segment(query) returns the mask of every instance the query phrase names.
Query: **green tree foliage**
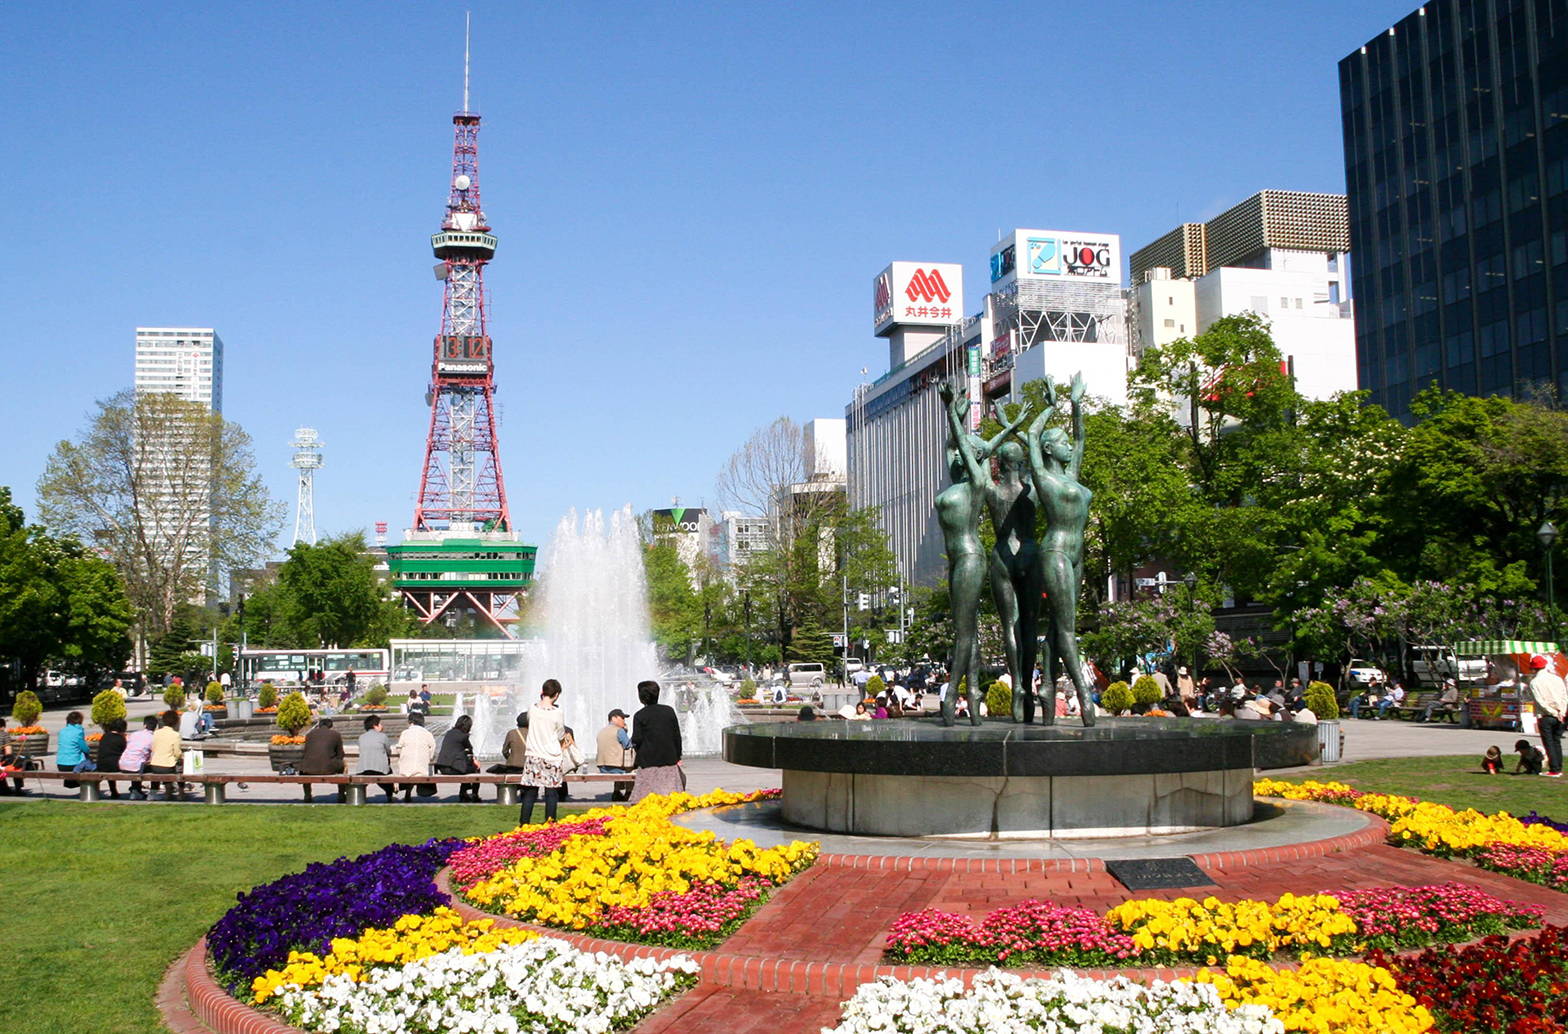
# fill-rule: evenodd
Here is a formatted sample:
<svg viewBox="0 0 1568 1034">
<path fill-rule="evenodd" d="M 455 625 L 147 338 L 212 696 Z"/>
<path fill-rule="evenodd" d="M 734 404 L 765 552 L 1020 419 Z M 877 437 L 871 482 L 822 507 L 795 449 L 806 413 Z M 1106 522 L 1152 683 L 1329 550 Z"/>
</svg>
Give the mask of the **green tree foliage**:
<svg viewBox="0 0 1568 1034">
<path fill-rule="evenodd" d="M 1013 689 L 1001 680 L 991 682 L 986 694 L 985 701 L 989 715 L 996 717 L 1006 717 L 1012 714 Z"/>
<path fill-rule="evenodd" d="M 1320 720 L 1333 720 L 1339 717 L 1340 712 L 1335 691 L 1330 684 L 1319 681 L 1312 681 L 1302 696 L 1306 705 Z"/>
<path fill-rule="evenodd" d="M 864 690 L 866 698 L 874 699 L 878 696 L 886 692 L 887 688 L 886 684 L 880 675 L 872 675 L 866 682 Z"/>
<path fill-rule="evenodd" d="M 702 604 L 693 588 L 690 570 L 681 557 L 675 540 L 663 537 L 645 545 L 644 562 L 647 583 L 651 627 L 654 638 L 667 657 L 684 663 L 692 657 L 702 633 Z"/>
<path fill-rule="evenodd" d="M 263 684 L 258 692 L 257 701 L 257 708 L 265 710 L 277 706 L 278 697 L 276 688 L 271 682 Z"/>
<path fill-rule="evenodd" d="M 42 705 L 38 696 L 31 690 L 22 690 L 13 702 L 12 717 L 20 726 L 27 727 L 33 725 L 42 714 Z"/>
<path fill-rule="evenodd" d="M 269 553 L 283 517 L 283 505 L 273 501 L 256 467 L 249 436 L 237 425 L 201 406 L 170 394 L 124 391 L 102 402 L 80 440 L 58 443 L 37 486 L 41 515 L 48 526 L 94 544 L 119 573 L 151 639 L 169 630 L 182 604 L 208 584 L 210 557 L 220 572 L 256 565 Z"/>
<path fill-rule="evenodd" d="M 224 700 L 223 691 L 221 683 L 217 681 L 210 681 L 205 688 L 205 699 L 208 704 L 219 705 L 223 704 Z"/>
<path fill-rule="evenodd" d="M 791 662 L 821 663 L 825 670 L 830 670 L 835 658 L 835 651 L 831 635 L 819 626 L 812 624 L 807 624 L 798 628 L 789 648 L 788 657 Z"/>
<path fill-rule="evenodd" d="M 164 689 L 162 699 L 168 708 L 178 711 L 184 708 L 186 701 L 187 695 L 182 685 L 175 683 Z"/>
<path fill-rule="evenodd" d="M 310 707 L 302 694 L 296 691 L 288 694 L 281 702 L 274 722 L 290 735 L 296 735 L 310 723 L 311 719 Z"/>
<path fill-rule="evenodd" d="M 293 546 L 278 573 L 277 586 L 283 600 L 284 622 L 299 646 L 310 648 L 383 646 L 408 628 L 408 615 L 399 602 L 388 594 L 378 579 L 362 531 L 325 539 L 314 545 L 302 542 Z"/>
<path fill-rule="evenodd" d="M 1134 704 L 1141 707 L 1146 708 L 1159 702 L 1164 697 L 1158 685 L 1152 676 L 1146 674 L 1138 677 L 1131 688 Z"/>
<path fill-rule="evenodd" d="M 113 569 L 71 537 L 53 537 L 39 527 L 24 525 L 22 511 L 11 503 L 10 490 L 0 487 L 0 655 L 17 659 L 24 685 L 36 686 L 41 672 L 50 663 L 95 682 L 102 672 L 123 667 L 132 650 L 128 632 L 136 616 Z"/>
</svg>

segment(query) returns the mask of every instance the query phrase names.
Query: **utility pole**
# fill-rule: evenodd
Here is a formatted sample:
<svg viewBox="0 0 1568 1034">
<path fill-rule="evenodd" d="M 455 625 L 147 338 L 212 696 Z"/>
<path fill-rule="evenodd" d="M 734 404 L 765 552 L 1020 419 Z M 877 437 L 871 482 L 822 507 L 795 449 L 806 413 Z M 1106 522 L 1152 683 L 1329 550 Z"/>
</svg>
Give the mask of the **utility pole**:
<svg viewBox="0 0 1568 1034">
<path fill-rule="evenodd" d="M 849 655 L 849 600 L 847 584 L 847 575 L 842 576 L 843 612 L 843 652 L 841 656 L 840 673 L 841 679 L 845 677 Z"/>
<path fill-rule="evenodd" d="M 243 657 L 247 643 L 244 617 L 245 613 L 245 593 L 240 593 L 238 597 L 237 611 L 240 634 L 239 656 L 237 660 L 241 682 L 241 697 L 249 697 L 248 679 Z"/>
<path fill-rule="evenodd" d="M 745 643 L 747 675 L 752 678 L 751 661 L 751 598 L 749 589 L 744 592 L 743 610 L 745 626 Z"/>
</svg>

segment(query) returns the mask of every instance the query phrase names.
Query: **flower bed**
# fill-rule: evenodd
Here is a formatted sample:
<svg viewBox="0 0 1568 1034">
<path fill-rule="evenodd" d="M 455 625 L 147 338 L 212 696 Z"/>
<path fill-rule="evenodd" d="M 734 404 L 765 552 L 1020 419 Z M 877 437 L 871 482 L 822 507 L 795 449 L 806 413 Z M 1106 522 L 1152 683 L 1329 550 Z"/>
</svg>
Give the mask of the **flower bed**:
<svg viewBox="0 0 1568 1034">
<path fill-rule="evenodd" d="M 1348 1034 L 1419 1034 L 1432 1028 L 1433 1016 L 1414 996 L 1401 989 L 1389 969 L 1362 963 L 1324 958 L 1306 958 L 1297 970 L 1279 969 L 1253 959 L 1231 957 L 1222 971 L 1201 970 L 1195 981 L 1212 986 L 1229 1008 L 1260 1007 L 1267 1009 L 1288 1030 Z"/>
<path fill-rule="evenodd" d="M 1309 781 L 1297 784 L 1265 779 L 1254 781 L 1255 795 L 1343 804 L 1381 816 L 1391 822 L 1389 842 L 1437 856 L 1470 858 L 1482 867 L 1561 890 L 1568 890 L 1568 836 L 1560 824 L 1533 813 L 1523 821 L 1505 812 L 1487 815 L 1470 808 L 1460 811 L 1438 804 L 1396 795 L 1363 793 L 1344 784 Z"/>
<path fill-rule="evenodd" d="M 287 963 L 291 952 L 328 953 L 334 938 L 357 936 L 367 928 L 394 924 L 405 915 L 429 911 L 448 903 L 431 878 L 463 841 L 433 840 L 419 846 L 395 844 L 355 858 L 308 865 L 305 870 L 240 894 L 237 903 L 208 931 L 208 949 L 223 980 L 231 987 L 249 986 L 254 978 Z"/>
<path fill-rule="evenodd" d="M 278 734 L 270 737 L 270 744 L 274 746 L 298 746 L 305 744 L 305 737 L 302 735 L 295 736 Z"/>
<path fill-rule="evenodd" d="M 698 966 L 685 955 L 662 961 L 644 959 L 627 962 L 605 955 L 582 952 L 555 938 L 539 938 L 502 944 L 488 951 L 468 952 L 459 947 L 403 964 L 373 965 L 357 978 L 345 972 L 324 977 L 318 986 L 306 988 L 285 987 L 277 997 L 279 1011 L 290 1023 L 311 1031 L 393 1032 L 601 1032 L 626 1029 L 672 994 L 695 983 Z"/>
<path fill-rule="evenodd" d="M 1502 937 L 1491 937 L 1479 943 L 1460 948 L 1432 948 L 1415 957 L 1387 958 L 1377 955 L 1368 959 L 1391 969 L 1400 985 L 1435 1015 L 1437 1031 L 1463 1031 L 1472 1034 L 1541 1034 L 1568 1029 L 1568 927 L 1547 927 L 1534 937 L 1510 941 Z"/>
<path fill-rule="evenodd" d="M 860 985 L 854 996 L 843 1004 L 841 1022 L 830 1030 L 843 1034 L 900 1034 L 904 1032 L 1024 1030 L 1104 1032 L 1108 1034 L 1164 1034 L 1175 1030 L 1188 1034 L 1284 1034 L 1285 1027 L 1265 1008 L 1256 1005 L 1229 1009 L 1212 986 L 1185 982 L 1142 984 L 1121 977 L 1105 980 L 1085 978 L 1065 970 L 1046 978 L 1023 978 L 994 969 L 975 978 L 972 989 L 966 991 L 961 980 L 918 978 L 906 981 L 886 976 Z"/>
<path fill-rule="evenodd" d="M 1412 948 L 1539 926 L 1543 913 L 1539 908 L 1496 899 L 1466 884 L 1450 883 L 1439 886 L 1386 888 L 1335 895 L 1285 895 L 1275 902 L 1180 898 L 1175 900 L 1135 899 L 1113 908 L 1103 917 L 1090 910 L 1033 901 L 991 912 L 977 925 L 966 917 L 934 910 L 904 914 L 892 925 L 886 951 L 896 961 L 942 965 L 1006 963 L 1012 965 L 1095 967 L 1154 966 L 1184 963 L 1215 966 L 1230 955 L 1261 959 L 1308 954 L 1355 954 L 1374 948 Z"/>
<path fill-rule="evenodd" d="M 745 795 L 717 791 L 699 798 L 686 793 L 650 798 L 626 809 L 594 809 L 550 826 L 529 826 L 469 845 L 452 857 L 453 884 L 473 906 L 534 923 L 619 939 L 678 947 L 708 947 L 725 937 L 765 898 L 766 893 L 810 865 L 819 853 L 816 843 L 797 842 L 765 850 L 747 839 L 727 844 L 710 832 L 691 830 L 668 821 L 670 815 L 695 808 L 740 803 L 777 795 L 777 790 Z"/>
</svg>

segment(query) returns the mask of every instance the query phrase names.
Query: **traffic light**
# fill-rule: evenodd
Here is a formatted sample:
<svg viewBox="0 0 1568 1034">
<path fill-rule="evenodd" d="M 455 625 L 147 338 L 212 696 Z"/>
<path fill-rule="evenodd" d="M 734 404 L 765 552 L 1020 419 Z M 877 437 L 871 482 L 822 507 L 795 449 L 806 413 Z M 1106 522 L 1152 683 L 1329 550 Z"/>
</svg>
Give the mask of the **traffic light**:
<svg viewBox="0 0 1568 1034">
<path fill-rule="evenodd" d="M 865 611 L 869 609 L 870 605 L 870 595 L 867 593 L 860 593 L 858 596 L 858 602 L 857 609 L 861 611 Z"/>
</svg>

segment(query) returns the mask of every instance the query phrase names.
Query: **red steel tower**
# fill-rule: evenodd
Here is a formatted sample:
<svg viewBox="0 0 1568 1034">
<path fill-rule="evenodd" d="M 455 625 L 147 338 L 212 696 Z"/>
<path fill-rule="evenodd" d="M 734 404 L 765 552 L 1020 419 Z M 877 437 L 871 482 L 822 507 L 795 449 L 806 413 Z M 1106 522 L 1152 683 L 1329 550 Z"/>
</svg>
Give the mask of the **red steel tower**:
<svg viewBox="0 0 1568 1034">
<path fill-rule="evenodd" d="M 435 270 L 445 285 L 441 330 L 435 339 L 431 380 L 427 398 L 432 408 L 424 465 L 414 519 L 414 531 L 511 531 L 501 469 L 493 405 L 494 385 L 482 269 L 493 257 L 497 243 L 481 207 L 477 139 L 481 116 L 469 111 L 465 66 L 464 110 L 453 116 L 455 130 L 450 191 L 441 230 L 432 236 L 433 253 L 442 261 Z"/>
</svg>

